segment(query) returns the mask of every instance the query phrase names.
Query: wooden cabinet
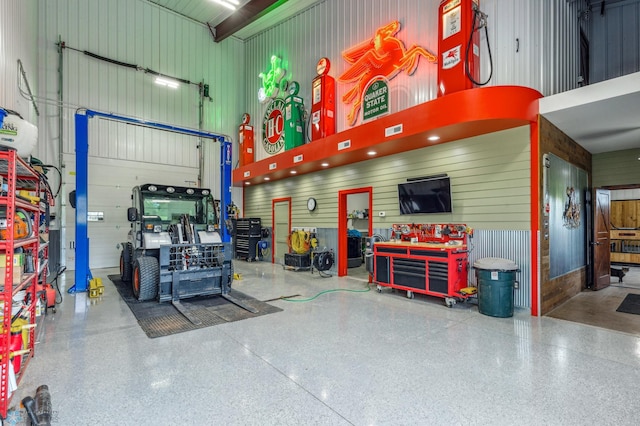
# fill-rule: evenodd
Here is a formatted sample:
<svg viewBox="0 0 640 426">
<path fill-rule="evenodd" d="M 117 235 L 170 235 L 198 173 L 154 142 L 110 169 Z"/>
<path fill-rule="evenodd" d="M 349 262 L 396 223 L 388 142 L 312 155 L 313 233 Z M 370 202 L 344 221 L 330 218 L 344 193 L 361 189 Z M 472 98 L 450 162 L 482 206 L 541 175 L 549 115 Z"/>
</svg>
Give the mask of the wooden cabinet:
<svg viewBox="0 0 640 426">
<path fill-rule="evenodd" d="M 610 210 L 610 221 L 613 229 L 610 231 L 611 251 L 610 261 L 618 263 L 629 263 L 640 264 L 640 200 L 618 200 L 611 201 Z"/>
<path fill-rule="evenodd" d="M 441 297 L 453 297 L 460 296 L 460 289 L 467 287 L 468 254 L 465 245 L 454 245 L 423 243 L 381 242 L 374 245 L 374 280 L 379 285 Z"/>
<path fill-rule="evenodd" d="M 636 230 L 610 230 L 611 250 L 610 262 L 625 263 L 631 263 L 640 264 L 640 231 Z"/>
</svg>

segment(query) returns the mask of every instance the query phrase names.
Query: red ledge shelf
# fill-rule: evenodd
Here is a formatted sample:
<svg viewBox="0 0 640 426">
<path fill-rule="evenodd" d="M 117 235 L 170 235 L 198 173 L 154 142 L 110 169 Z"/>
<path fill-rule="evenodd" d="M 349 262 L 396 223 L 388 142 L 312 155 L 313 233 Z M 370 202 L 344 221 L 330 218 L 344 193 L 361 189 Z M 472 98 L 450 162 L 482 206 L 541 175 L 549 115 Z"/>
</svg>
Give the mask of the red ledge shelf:
<svg viewBox="0 0 640 426">
<path fill-rule="evenodd" d="M 372 149 L 376 151 L 375 157 L 387 156 L 425 147 L 526 125 L 536 121 L 538 112 L 538 99 L 543 96 L 534 89 L 518 86 L 494 86 L 456 92 L 352 128 L 320 140 L 315 141 L 233 170 L 233 186 L 254 185 L 273 181 L 289 178 L 294 175 L 300 175 L 371 159 L 368 153 Z M 430 136 L 436 135 L 441 138 L 434 142 L 426 140 Z M 338 148 L 348 140 L 351 147 L 344 149 Z M 395 128 L 400 126 L 401 131 L 386 137 Z M 323 162 L 329 163 L 329 167 L 322 167 Z"/>
</svg>

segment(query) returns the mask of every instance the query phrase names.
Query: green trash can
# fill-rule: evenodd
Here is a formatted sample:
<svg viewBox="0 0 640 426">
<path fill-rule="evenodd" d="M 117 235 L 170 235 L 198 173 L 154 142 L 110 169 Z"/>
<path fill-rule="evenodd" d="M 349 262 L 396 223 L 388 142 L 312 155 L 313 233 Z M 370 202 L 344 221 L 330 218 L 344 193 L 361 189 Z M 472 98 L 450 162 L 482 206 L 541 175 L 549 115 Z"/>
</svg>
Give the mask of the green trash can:
<svg viewBox="0 0 640 426">
<path fill-rule="evenodd" d="M 514 308 L 514 299 L 515 275 L 518 270 L 518 266 L 512 261 L 505 258 L 485 258 L 476 260 L 473 266 L 476 271 L 477 282 L 478 286 L 478 308 L 480 313 L 490 316 L 503 318 L 513 316 Z"/>
</svg>

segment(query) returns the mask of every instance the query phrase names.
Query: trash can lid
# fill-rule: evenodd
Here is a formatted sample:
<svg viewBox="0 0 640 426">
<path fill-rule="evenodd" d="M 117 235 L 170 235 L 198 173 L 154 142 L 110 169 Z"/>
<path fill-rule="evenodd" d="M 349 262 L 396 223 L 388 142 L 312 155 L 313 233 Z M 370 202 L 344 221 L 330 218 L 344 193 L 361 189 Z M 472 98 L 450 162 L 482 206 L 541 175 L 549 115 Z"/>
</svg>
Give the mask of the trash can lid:
<svg viewBox="0 0 640 426">
<path fill-rule="evenodd" d="M 506 271 L 514 271 L 519 269 L 518 265 L 513 261 L 508 259 L 492 257 L 479 259 L 474 262 L 473 267 L 477 269 L 491 270 Z"/>
</svg>

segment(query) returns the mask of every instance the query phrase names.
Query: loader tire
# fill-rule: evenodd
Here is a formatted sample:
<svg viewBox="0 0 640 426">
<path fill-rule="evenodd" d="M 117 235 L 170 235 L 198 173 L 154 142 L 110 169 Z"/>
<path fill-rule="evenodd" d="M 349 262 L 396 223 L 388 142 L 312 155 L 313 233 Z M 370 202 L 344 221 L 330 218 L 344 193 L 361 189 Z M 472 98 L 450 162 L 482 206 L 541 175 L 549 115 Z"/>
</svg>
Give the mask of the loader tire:
<svg viewBox="0 0 640 426">
<path fill-rule="evenodd" d="M 130 282 L 132 277 L 132 265 L 131 261 L 132 255 L 132 248 L 130 244 L 126 244 L 121 252 L 120 261 L 120 270 L 121 278 L 123 282 Z"/>
<path fill-rule="evenodd" d="M 155 257 L 147 256 L 142 256 L 136 259 L 136 260 L 133 272 L 132 287 L 133 293 L 137 300 L 142 301 L 153 300 L 157 298 L 159 282 L 159 268 L 158 261 Z"/>
</svg>

